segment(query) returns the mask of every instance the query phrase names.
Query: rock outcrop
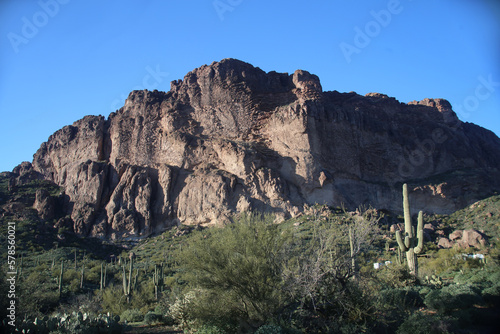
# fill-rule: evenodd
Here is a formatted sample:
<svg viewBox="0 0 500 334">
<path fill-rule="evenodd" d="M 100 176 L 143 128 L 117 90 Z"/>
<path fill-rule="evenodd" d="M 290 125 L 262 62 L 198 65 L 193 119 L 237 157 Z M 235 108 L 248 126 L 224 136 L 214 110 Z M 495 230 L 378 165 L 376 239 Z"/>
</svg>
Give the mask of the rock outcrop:
<svg viewBox="0 0 500 334">
<path fill-rule="evenodd" d="M 455 246 L 465 249 L 472 247 L 480 249 L 485 247 L 488 243 L 488 239 L 484 234 L 479 231 L 472 229 L 467 229 L 463 230 L 457 230 L 451 233 L 448 238 L 440 238 L 438 244 L 438 248 L 451 248 Z"/>
<path fill-rule="evenodd" d="M 305 204 L 323 203 L 354 208 L 362 204 L 395 211 L 401 210 L 401 183 L 406 182 L 411 186 L 413 209 L 446 214 L 500 190 L 500 139 L 488 130 L 459 120 L 446 100 L 431 99 L 405 104 L 383 94 L 374 93 L 362 96 L 355 93 L 323 92 L 318 76 L 297 69 L 293 74 L 268 72 L 231 58 L 194 69 L 181 80 L 173 81 L 169 92 L 143 90 L 131 92 L 123 107 L 108 116 L 87 116 L 53 134 L 34 155 L 33 164 L 23 175 L 40 176 L 63 187 L 66 195 L 65 212 L 71 218 L 75 232 L 82 235 L 117 238 L 143 236 L 176 224 L 223 224 L 233 213 L 251 210 L 269 211 L 289 216 L 299 213 Z"/>
<path fill-rule="evenodd" d="M 53 197 L 51 197 L 47 190 L 43 189 L 38 189 L 36 192 L 35 202 L 34 202 L 33 206 L 37 211 L 41 219 L 45 220 L 49 220 L 55 218 L 55 201 Z"/>
</svg>

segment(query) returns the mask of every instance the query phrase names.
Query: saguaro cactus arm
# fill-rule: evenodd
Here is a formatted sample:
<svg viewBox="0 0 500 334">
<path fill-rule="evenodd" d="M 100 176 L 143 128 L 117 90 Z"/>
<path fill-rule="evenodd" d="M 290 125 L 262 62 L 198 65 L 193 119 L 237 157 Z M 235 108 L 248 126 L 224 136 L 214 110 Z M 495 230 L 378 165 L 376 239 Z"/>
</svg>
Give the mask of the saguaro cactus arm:
<svg viewBox="0 0 500 334">
<path fill-rule="evenodd" d="M 123 285 L 122 283 L 123 287 L 124 294 L 126 297 L 127 293 L 127 280 L 126 276 L 125 265 L 123 265 L 122 268 L 122 277 Z"/>
<path fill-rule="evenodd" d="M 61 270 L 59 278 L 59 297 L 61 297 L 62 293 L 63 278 L 64 272 L 64 260 L 62 260 L 61 263 Z"/>
<path fill-rule="evenodd" d="M 403 240 L 401 235 L 401 231 L 396 231 L 396 240 L 398 244 L 400 249 L 402 252 L 406 252 L 408 249 L 408 248 Z"/>
<path fill-rule="evenodd" d="M 423 215 L 422 211 L 419 211 L 417 229 L 417 234 L 416 232 L 417 238 L 417 245 L 414 250 L 414 253 L 419 254 L 423 249 L 423 241 L 424 237 L 423 232 Z"/>
</svg>

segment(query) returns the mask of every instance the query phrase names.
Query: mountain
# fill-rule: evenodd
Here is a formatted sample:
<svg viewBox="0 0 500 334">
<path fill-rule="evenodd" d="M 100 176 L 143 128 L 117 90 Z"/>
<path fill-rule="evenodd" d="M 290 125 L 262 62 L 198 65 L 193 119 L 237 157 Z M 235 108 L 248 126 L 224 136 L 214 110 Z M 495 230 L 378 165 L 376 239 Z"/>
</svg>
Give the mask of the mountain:
<svg viewBox="0 0 500 334">
<path fill-rule="evenodd" d="M 223 223 L 234 213 L 250 210 L 271 211 L 284 218 L 298 215 L 306 204 L 318 203 L 351 208 L 364 204 L 396 212 L 401 211 L 401 183 L 408 183 L 411 190 L 413 213 L 420 209 L 434 213 L 450 213 L 498 192 L 500 188 L 500 139 L 491 131 L 459 120 L 448 101 L 441 99 L 426 99 L 405 104 L 383 94 L 373 93 L 362 96 L 355 93 L 324 92 L 318 77 L 300 69 L 290 74 L 264 71 L 247 63 L 233 59 L 226 59 L 192 70 L 181 80 L 173 81 L 169 92 L 143 90 L 131 92 L 123 107 L 108 116 L 87 116 L 55 132 L 36 152 L 32 163 L 23 163 L 10 174 L 9 186 L 21 185 L 25 180 L 40 179 L 49 180 L 63 188 L 63 195 L 51 202 L 49 193 L 37 194 L 38 211 L 59 210 L 77 234 L 111 238 L 145 236 L 177 224 L 206 225 Z"/>
</svg>

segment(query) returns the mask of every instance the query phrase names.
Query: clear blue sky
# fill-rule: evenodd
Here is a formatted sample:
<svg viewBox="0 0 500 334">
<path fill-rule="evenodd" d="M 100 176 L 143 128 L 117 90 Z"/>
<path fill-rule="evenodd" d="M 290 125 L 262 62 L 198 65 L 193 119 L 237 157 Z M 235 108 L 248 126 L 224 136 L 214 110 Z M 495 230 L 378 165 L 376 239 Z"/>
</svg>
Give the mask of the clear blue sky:
<svg viewBox="0 0 500 334">
<path fill-rule="evenodd" d="M 338 1 L 188 0 L 105 0 L 1 0 L 0 5 L 0 171 L 10 170 L 22 161 L 30 161 L 38 148 L 53 132 L 89 114 L 107 116 L 122 105 L 130 90 L 147 88 L 168 91 L 172 80 L 181 79 L 189 71 L 202 65 L 230 57 L 246 61 L 266 71 L 291 72 L 299 68 L 320 76 L 324 90 L 355 91 L 360 94 L 379 91 L 403 102 L 428 98 L 444 98 L 450 101 L 462 120 L 475 123 L 500 134 L 500 2 L 495 0 L 390 0 Z"/>
</svg>

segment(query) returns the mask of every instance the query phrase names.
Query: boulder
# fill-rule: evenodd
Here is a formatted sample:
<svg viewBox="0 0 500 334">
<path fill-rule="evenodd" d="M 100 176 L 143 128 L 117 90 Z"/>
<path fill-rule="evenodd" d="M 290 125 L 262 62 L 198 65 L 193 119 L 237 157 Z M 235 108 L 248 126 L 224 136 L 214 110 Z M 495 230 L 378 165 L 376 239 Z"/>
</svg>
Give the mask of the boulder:
<svg viewBox="0 0 500 334">
<path fill-rule="evenodd" d="M 448 239 L 443 237 L 444 238 L 440 238 L 438 242 L 438 248 L 442 248 L 447 249 L 452 248 L 454 244 L 454 242 L 453 242 Z"/>
<path fill-rule="evenodd" d="M 482 233 L 476 230 L 472 229 L 467 229 L 463 231 L 463 234 L 461 240 L 458 241 L 459 245 L 463 248 L 473 247 L 478 248 L 483 248 L 487 245 L 488 241 L 486 236 Z"/>
<path fill-rule="evenodd" d="M 463 231 L 461 230 L 457 230 L 453 232 L 449 235 L 449 239 L 452 241 L 455 241 L 462 238 L 463 234 Z"/>
</svg>

